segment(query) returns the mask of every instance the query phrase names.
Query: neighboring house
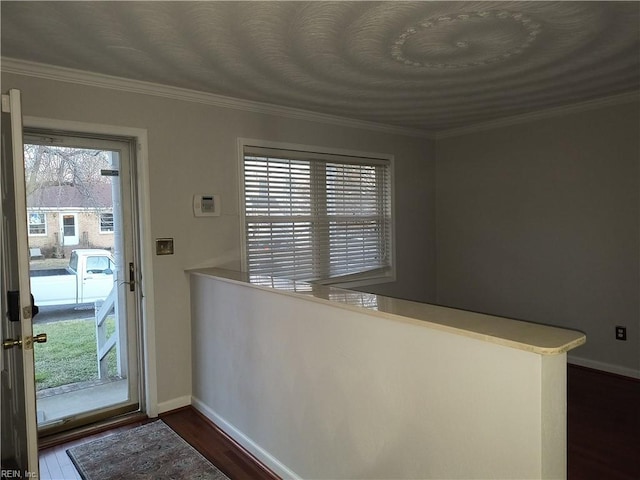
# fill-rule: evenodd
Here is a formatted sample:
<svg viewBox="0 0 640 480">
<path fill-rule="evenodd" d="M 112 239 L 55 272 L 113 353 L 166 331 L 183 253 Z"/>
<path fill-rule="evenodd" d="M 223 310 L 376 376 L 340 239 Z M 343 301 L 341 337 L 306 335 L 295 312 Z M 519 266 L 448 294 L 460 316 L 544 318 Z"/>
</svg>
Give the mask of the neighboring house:
<svg viewBox="0 0 640 480">
<path fill-rule="evenodd" d="M 67 256 L 73 248 L 91 248 L 112 249 L 114 240 L 114 231 L 111 184 L 101 183 L 88 186 L 74 185 L 58 185 L 42 187 L 29 194 L 27 200 L 29 249 L 40 249 L 32 252 L 47 257 L 60 257 Z"/>
</svg>

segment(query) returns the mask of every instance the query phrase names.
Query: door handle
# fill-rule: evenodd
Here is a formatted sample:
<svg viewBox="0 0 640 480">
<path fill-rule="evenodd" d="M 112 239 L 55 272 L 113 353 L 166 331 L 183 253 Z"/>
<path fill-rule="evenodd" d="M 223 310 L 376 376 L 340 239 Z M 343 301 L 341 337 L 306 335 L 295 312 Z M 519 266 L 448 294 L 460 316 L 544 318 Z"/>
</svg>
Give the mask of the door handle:
<svg viewBox="0 0 640 480">
<path fill-rule="evenodd" d="M 45 333 L 40 333 L 33 337 L 33 342 L 36 343 L 46 343 L 48 339 L 47 334 Z"/>
<path fill-rule="evenodd" d="M 12 339 L 8 339 L 4 341 L 3 342 L 3 348 L 5 349 L 9 349 L 17 346 L 20 347 L 22 346 L 22 341 L 19 337 L 17 340 Z"/>
<path fill-rule="evenodd" d="M 2 345 L 4 349 L 9 349 L 17 346 L 21 348 L 24 344 L 25 348 L 31 347 L 33 343 L 43 343 L 47 342 L 47 333 L 41 333 L 32 337 L 28 337 L 24 342 L 19 336 L 18 339 L 8 339 L 4 341 Z"/>
<path fill-rule="evenodd" d="M 128 285 L 129 283 L 129 289 L 131 292 L 135 291 L 135 272 L 134 263 L 132 262 L 130 263 L 129 264 L 129 280 Z"/>
<path fill-rule="evenodd" d="M 134 292 L 135 290 L 136 279 L 135 276 L 135 269 L 134 264 L 135 263 L 131 262 L 128 267 L 128 273 L 129 281 L 124 281 L 119 283 L 118 285 L 128 285 L 129 287 L 129 291 Z"/>
</svg>

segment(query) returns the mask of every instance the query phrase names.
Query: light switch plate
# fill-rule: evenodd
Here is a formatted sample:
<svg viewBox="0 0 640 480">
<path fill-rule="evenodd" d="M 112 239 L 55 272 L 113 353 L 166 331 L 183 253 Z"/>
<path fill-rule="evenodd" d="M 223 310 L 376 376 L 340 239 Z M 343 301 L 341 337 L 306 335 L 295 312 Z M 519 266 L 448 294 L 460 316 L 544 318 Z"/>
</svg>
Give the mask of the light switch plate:
<svg viewBox="0 0 640 480">
<path fill-rule="evenodd" d="M 174 255 L 174 238 L 156 238 L 156 255 Z"/>
</svg>

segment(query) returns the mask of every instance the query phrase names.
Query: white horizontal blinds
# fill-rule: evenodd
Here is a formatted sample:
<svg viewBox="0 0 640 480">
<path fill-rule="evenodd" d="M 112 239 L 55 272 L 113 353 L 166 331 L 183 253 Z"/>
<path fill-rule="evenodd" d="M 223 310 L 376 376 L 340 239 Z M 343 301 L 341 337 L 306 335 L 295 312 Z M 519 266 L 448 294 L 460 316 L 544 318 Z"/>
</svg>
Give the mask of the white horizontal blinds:
<svg viewBox="0 0 640 480">
<path fill-rule="evenodd" d="M 362 165 L 329 163 L 325 165 L 326 176 L 327 220 L 329 232 L 330 256 L 329 261 L 331 277 L 341 276 L 372 269 L 383 268 L 389 264 L 388 251 L 387 246 L 390 238 L 388 209 L 387 168 L 381 165 Z"/>
<path fill-rule="evenodd" d="M 249 155 L 245 154 L 244 163 L 245 191 L 245 210 L 247 257 L 249 270 L 252 274 L 262 274 L 300 278 L 313 276 L 313 260 L 311 186 L 310 166 L 309 162 Z"/>
<path fill-rule="evenodd" d="M 386 267 L 390 265 L 390 215 L 389 166 L 388 161 L 294 151 L 252 147 L 244 147 L 244 175 L 247 264 L 250 273 L 283 276 L 295 279 L 317 280 L 337 277 Z"/>
</svg>

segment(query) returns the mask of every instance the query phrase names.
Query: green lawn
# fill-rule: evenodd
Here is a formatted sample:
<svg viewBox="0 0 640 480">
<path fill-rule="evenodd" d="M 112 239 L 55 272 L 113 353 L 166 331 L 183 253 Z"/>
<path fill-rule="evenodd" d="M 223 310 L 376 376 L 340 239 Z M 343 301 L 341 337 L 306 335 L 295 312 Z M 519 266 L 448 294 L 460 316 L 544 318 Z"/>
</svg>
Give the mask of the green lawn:
<svg viewBox="0 0 640 480">
<path fill-rule="evenodd" d="M 96 352 L 95 325 L 94 319 L 86 320 L 65 320 L 46 324 L 46 326 L 34 325 L 34 334 L 38 334 L 40 329 L 47 332 L 47 343 L 36 344 L 34 349 L 35 355 L 35 368 L 36 390 L 40 390 L 73 383 L 98 379 L 98 372 Z M 115 348 L 107 355 L 108 373 L 110 377 L 116 375 L 116 352 Z M 107 339 L 115 330 L 115 321 L 112 316 L 107 319 Z"/>
</svg>

